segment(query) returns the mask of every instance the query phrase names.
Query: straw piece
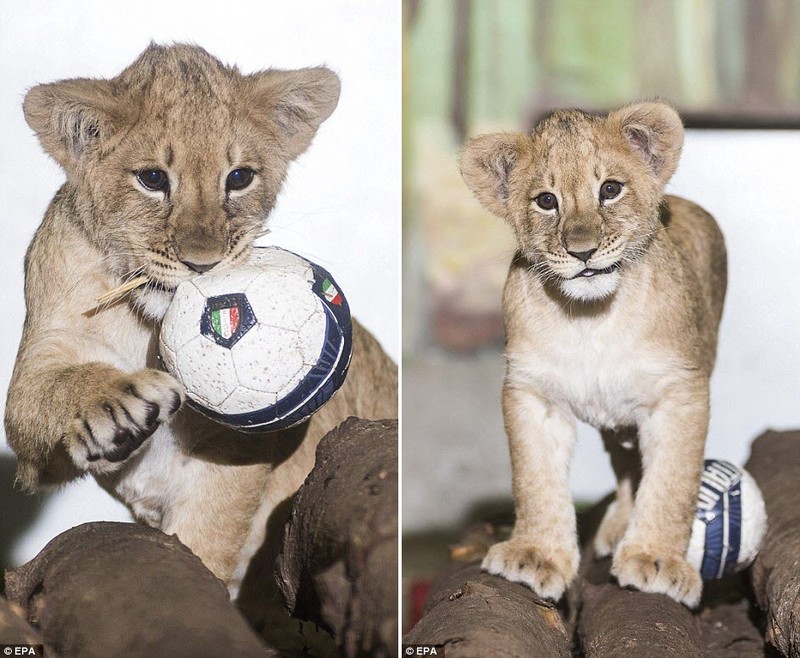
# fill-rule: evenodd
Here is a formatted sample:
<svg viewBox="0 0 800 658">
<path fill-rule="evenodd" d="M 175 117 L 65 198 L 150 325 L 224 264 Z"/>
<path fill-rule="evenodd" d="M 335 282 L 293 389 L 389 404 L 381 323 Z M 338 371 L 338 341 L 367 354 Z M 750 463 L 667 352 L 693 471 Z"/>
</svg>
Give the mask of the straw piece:
<svg viewBox="0 0 800 658">
<path fill-rule="evenodd" d="M 148 276 L 139 276 L 97 297 L 95 301 L 101 304 L 120 298 L 132 290 L 146 283 L 148 280 Z"/>
</svg>

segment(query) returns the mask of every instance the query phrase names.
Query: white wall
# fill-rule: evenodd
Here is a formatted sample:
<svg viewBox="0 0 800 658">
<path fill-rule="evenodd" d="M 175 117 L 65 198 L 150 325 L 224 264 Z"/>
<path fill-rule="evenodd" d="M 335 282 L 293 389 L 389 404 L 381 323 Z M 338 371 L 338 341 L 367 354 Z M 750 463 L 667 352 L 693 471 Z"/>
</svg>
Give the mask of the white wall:
<svg viewBox="0 0 800 658">
<path fill-rule="evenodd" d="M 23 118 L 20 105 L 27 89 L 36 84 L 71 77 L 112 77 L 124 68 L 153 40 L 162 44 L 181 40 L 199 44 L 224 61 L 249 72 L 269 67 L 288 68 L 327 64 L 342 77 L 342 96 L 337 110 L 321 128 L 309 151 L 291 166 L 287 185 L 269 224 L 274 229 L 267 241 L 299 252 L 331 270 L 344 290 L 354 313 L 371 329 L 394 358 L 399 354 L 400 141 L 400 54 L 401 2 L 394 0 L 361 0 L 225 3 L 206 0 L 155 3 L 113 3 L 100 0 L 30 1 L 0 4 L 0 125 L 4 126 L 0 161 L 0 203 L 3 240 L 0 274 L 4 322 L 0 324 L 0 390 L 4 401 L 24 317 L 22 267 L 24 252 L 49 200 L 64 179 L 58 167 L 45 156 Z M 37 522 L 18 544 L 13 557 L 16 563 L 32 557 L 54 534 L 85 520 L 127 518 L 127 513 L 88 479 L 50 499 Z M 14 504 L 13 500 L 0 500 L 0 524 L 3 506 Z M 9 452 L 3 441 L 0 452 Z"/>
<path fill-rule="evenodd" d="M 666 190 L 698 202 L 714 215 L 725 234 L 729 261 L 728 291 L 720 332 L 717 364 L 712 381 L 712 417 L 705 455 L 744 464 L 753 438 L 766 429 L 800 428 L 800 242 L 800 131 L 689 131 L 678 171 Z M 440 357 L 430 358 L 427 366 L 416 363 L 404 372 L 405 401 L 416 404 L 417 410 L 404 405 L 403 464 L 403 526 L 408 531 L 456 523 L 483 501 L 510 497 L 510 468 L 499 406 L 503 365 L 499 355 L 483 354 L 471 365 L 462 360 L 441 364 Z M 614 476 L 596 430 L 580 425 L 570 481 L 575 498 L 593 501 L 614 488 Z M 413 395 L 415 381 L 441 387 L 440 398 L 433 400 L 435 392 Z M 430 420 L 421 420 L 423 408 L 436 415 Z M 441 383 L 453 373 L 449 386 Z"/>
</svg>

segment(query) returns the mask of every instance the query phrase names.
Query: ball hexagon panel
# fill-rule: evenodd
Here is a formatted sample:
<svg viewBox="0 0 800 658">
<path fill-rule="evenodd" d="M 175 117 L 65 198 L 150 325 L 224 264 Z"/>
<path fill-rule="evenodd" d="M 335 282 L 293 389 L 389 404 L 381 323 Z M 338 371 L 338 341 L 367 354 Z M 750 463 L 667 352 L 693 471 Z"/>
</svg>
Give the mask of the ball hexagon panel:
<svg viewBox="0 0 800 658">
<path fill-rule="evenodd" d="M 325 341 L 326 331 L 328 319 L 325 311 L 320 305 L 304 323 L 300 329 L 298 335 L 298 344 L 305 365 L 312 368 L 319 360 Z"/>
<path fill-rule="evenodd" d="M 198 335 L 177 352 L 176 366 L 179 376 L 191 398 L 204 405 L 213 408 L 223 402 L 239 385 L 231 352 L 201 335 Z"/>
<path fill-rule="evenodd" d="M 297 384 L 303 375 L 303 358 L 297 340 L 297 333 L 289 330 L 273 327 L 259 323 L 230 350 L 236 371 L 238 382 L 250 389 L 275 394 L 282 390 L 290 383 Z"/>
<path fill-rule="evenodd" d="M 256 391 L 243 386 L 239 386 L 234 390 L 232 394 L 221 403 L 216 410 L 220 413 L 227 415 L 245 414 L 250 412 L 254 409 L 260 409 L 269 407 L 275 404 L 278 399 L 277 395 L 260 391 Z"/>
<path fill-rule="evenodd" d="M 282 272 L 264 272 L 264 274 L 256 279 L 245 289 L 260 323 L 289 330 L 295 330 L 307 320 L 322 303 L 311 291 L 311 283 L 302 278 Z"/>
<path fill-rule="evenodd" d="M 280 249 L 267 247 L 269 248 L 255 248 L 249 265 L 265 271 L 280 269 L 298 273 L 297 274 L 312 270 L 306 260 L 291 252 Z"/>
<path fill-rule="evenodd" d="M 211 297 L 230 293 L 243 292 L 252 281 L 261 275 L 260 269 L 248 264 L 232 268 L 209 272 L 193 278 L 192 283 L 204 297 Z"/>
<path fill-rule="evenodd" d="M 199 327 L 199 318 L 197 309 L 203 309 L 206 298 L 192 281 L 180 286 L 180 292 L 175 294 L 179 297 L 180 303 L 170 305 L 164 318 L 160 338 L 161 343 L 169 347 L 173 352 L 177 352 L 191 340 L 198 335 Z"/>
</svg>

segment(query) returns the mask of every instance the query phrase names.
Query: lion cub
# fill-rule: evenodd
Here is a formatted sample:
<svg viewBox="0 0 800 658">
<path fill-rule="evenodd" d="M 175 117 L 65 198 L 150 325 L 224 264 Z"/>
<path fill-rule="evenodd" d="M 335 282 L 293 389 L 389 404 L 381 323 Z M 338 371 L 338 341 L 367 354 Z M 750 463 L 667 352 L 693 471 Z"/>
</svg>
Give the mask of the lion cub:
<svg viewBox="0 0 800 658">
<path fill-rule="evenodd" d="M 290 430 L 249 437 L 214 423 L 183 405 L 182 385 L 159 368 L 155 347 L 160 321 L 178 284 L 201 271 L 246 261 L 283 184 L 289 164 L 308 147 L 317 130 L 338 104 L 339 78 L 325 67 L 290 71 L 268 70 L 246 76 L 195 46 L 152 46 L 113 80 L 75 79 L 36 86 L 25 96 L 24 115 L 45 149 L 66 171 L 66 181 L 53 200 L 26 256 L 26 321 L 7 400 L 5 434 L 18 456 L 18 480 L 28 489 L 60 483 L 88 473 L 129 508 L 137 519 L 180 537 L 235 594 L 253 555 L 265 539 L 267 524 L 279 530 L 266 539 L 279 537 L 284 504 L 296 491 L 314 464 L 315 448 L 321 437 L 349 416 L 384 418 L 397 416 L 396 367 L 369 333 L 353 322 L 354 351 L 347 381 L 335 397 L 308 421 Z M 142 273 L 149 281 L 123 302 L 91 311 L 97 296 Z M 255 570 L 271 574 L 270 566 Z"/>
<path fill-rule="evenodd" d="M 577 111 L 558 111 L 543 119 L 530 134 L 488 134 L 467 142 L 459 162 L 466 183 L 485 208 L 509 221 L 519 244 L 504 290 L 507 369 L 503 389 L 503 409 L 512 462 L 516 520 L 511 539 L 493 546 L 483 562 L 484 570 L 528 585 L 540 596 L 558 600 L 576 573 L 579 561 L 575 514 L 568 485 L 568 470 L 576 432 L 576 417 L 599 428 L 619 482 L 615 500 L 604 517 L 593 546 L 599 556 L 613 555 L 612 570 L 620 585 L 665 594 L 691 607 L 698 603 L 702 587 L 700 575 L 685 559 L 697 497 L 709 417 L 709 387 L 726 284 L 726 253 L 723 238 L 713 218 L 692 202 L 662 194 L 676 168 L 685 134 L 678 113 L 662 102 L 634 104 L 600 117 Z"/>
</svg>

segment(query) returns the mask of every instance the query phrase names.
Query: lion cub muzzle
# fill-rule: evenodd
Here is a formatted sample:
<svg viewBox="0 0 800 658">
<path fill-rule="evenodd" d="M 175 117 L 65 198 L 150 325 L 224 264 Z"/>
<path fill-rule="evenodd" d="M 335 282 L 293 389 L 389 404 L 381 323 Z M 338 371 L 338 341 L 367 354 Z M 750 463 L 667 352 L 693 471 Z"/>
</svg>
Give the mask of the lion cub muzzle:
<svg viewBox="0 0 800 658">
<path fill-rule="evenodd" d="M 174 242 L 175 255 L 180 262 L 194 272 L 203 273 L 213 268 L 225 257 L 227 249 L 227 231 L 224 223 L 205 220 L 197 225 L 191 226 L 190 221 L 182 221 L 176 227 Z"/>
<path fill-rule="evenodd" d="M 602 240 L 602 219 L 598 216 L 568 218 L 565 222 L 562 232 L 562 245 L 569 255 L 586 264 L 599 248 Z"/>
</svg>

